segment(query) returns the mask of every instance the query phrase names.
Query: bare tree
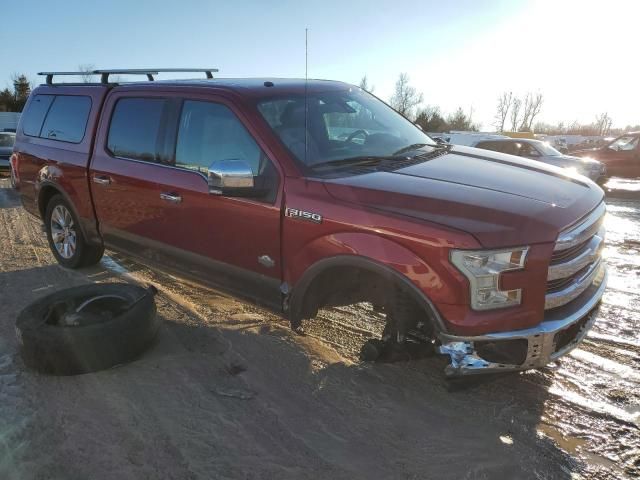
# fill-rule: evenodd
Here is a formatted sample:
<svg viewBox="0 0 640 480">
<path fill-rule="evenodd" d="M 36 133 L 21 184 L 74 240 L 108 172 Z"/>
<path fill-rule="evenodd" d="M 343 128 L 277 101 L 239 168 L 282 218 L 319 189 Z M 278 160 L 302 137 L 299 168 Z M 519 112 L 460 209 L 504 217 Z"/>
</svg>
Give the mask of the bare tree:
<svg viewBox="0 0 640 480">
<path fill-rule="evenodd" d="M 83 73 L 81 73 L 80 77 L 81 76 L 83 83 L 91 83 L 92 81 L 93 74 L 91 73 L 94 69 L 95 71 L 95 66 L 92 64 L 80 64 L 78 67 L 78 71 Z"/>
<path fill-rule="evenodd" d="M 503 132 L 505 123 L 510 109 L 512 104 L 512 99 L 513 97 L 512 92 L 503 92 L 498 99 L 497 110 L 495 118 L 495 125 L 498 132 Z"/>
<path fill-rule="evenodd" d="M 414 119 L 414 109 L 423 102 L 423 97 L 422 93 L 418 93 L 416 89 L 409 85 L 409 76 L 405 73 L 401 73 L 395 85 L 395 91 L 390 100 L 390 105 L 400 113 L 410 119 Z"/>
<path fill-rule="evenodd" d="M 515 132 L 518 128 L 518 123 L 520 119 L 520 113 L 522 102 L 518 97 L 513 97 L 510 117 L 511 127 L 511 131 Z"/>
<path fill-rule="evenodd" d="M 542 106 L 543 100 L 542 94 L 538 92 L 534 95 L 533 93 L 527 93 L 524 103 L 522 120 L 521 121 L 519 131 L 530 131 L 533 124 L 535 118 L 540 112 Z"/>
<path fill-rule="evenodd" d="M 595 126 L 600 136 L 605 136 L 609 134 L 612 126 L 612 121 L 611 117 L 609 117 L 607 112 L 601 114 L 596 117 L 596 124 Z"/>
<path fill-rule="evenodd" d="M 361 80 L 359 86 L 362 90 L 372 93 L 374 92 L 375 88 L 374 86 L 369 84 L 368 80 L 367 75 L 364 75 Z"/>
</svg>

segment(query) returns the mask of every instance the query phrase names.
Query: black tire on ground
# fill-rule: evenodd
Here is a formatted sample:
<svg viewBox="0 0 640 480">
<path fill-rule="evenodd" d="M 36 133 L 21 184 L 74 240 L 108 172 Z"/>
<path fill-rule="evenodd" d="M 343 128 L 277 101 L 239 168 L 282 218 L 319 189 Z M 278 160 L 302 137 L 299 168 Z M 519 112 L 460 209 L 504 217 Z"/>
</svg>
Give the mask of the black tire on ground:
<svg viewBox="0 0 640 480">
<path fill-rule="evenodd" d="M 58 291 L 36 301 L 20 312 L 16 322 L 16 331 L 22 357 L 26 365 L 43 373 L 62 375 L 71 375 L 97 371 L 130 361 L 138 357 L 155 341 L 162 320 L 157 316 L 153 288 L 145 289 L 139 286 L 127 284 L 93 284 Z M 77 305 L 87 299 L 104 295 L 121 296 L 120 305 L 115 313 L 105 320 L 72 326 L 61 325 L 52 321 L 54 308 L 66 305 Z"/>
<path fill-rule="evenodd" d="M 54 195 L 47 204 L 45 214 L 45 225 L 47 238 L 50 248 L 56 259 L 62 266 L 74 269 L 93 265 L 99 262 L 103 255 L 104 251 L 104 247 L 89 244 L 84 237 L 78 219 L 70 206 L 62 195 Z M 72 228 L 74 228 L 75 238 L 75 250 L 72 255 L 65 257 L 56 247 L 54 243 L 52 229 L 52 216 L 57 207 L 63 208 L 68 212 L 72 219 Z"/>
</svg>

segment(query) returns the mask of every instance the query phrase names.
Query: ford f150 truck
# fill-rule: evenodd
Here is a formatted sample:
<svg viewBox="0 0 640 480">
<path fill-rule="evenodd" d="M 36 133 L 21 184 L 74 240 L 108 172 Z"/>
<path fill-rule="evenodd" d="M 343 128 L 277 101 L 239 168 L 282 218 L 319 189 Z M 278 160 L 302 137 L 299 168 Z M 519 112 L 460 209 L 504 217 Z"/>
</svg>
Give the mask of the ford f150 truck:
<svg viewBox="0 0 640 480">
<path fill-rule="evenodd" d="M 369 302 L 387 314 L 383 341 L 401 343 L 414 331 L 427 338 L 452 359 L 446 373 L 451 376 L 541 367 L 575 347 L 590 328 L 606 284 L 606 269 L 602 259 L 604 203 L 602 190 L 590 180 L 538 162 L 487 150 L 438 144 L 375 96 L 353 86 L 335 81 L 270 79 L 213 79 L 209 68 L 206 79 L 109 83 L 110 73 L 143 73 L 153 81 L 156 71 L 98 71 L 103 81 L 93 84 L 56 83 L 54 71 L 47 74 L 47 82 L 32 92 L 19 125 L 12 164 L 24 208 L 44 221 L 51 250 L 60 264 L 73 269 L 97 263 L 107 247 L 218 286 L 286 315 L 296 330 L 323 307 Z"/>
</svg>

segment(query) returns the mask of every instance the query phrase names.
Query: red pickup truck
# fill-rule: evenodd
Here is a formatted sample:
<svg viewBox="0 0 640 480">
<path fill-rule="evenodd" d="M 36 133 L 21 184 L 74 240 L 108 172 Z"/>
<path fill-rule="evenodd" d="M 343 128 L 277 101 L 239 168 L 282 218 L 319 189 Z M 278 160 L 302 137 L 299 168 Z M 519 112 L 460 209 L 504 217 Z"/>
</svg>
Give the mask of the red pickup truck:
<svg viewBox="0 0 640 480">
<path fill-rule="evenodd" d="M 576 151 L 571 154 L 580 157 L 595 159 L 606 165 L 608 176 L 613 176 L 631 178 L 636 178 L 640 177 L 640 132 L 629 132 L 618 137 L 603 147 Z"/>
<path fill-rule="evenodd" d="M 55 72 L 31 94 L 18 128 L 12 165 L 24 208 L 44 221 L 52 252 L 61 264 L 72 269 L 97 263 L 107 247 L 213 284 L 286 315 L 294 330 L 324 307 L 369 302 L 387 314 L 383 341 L 401 345 L 412 332 L 429 339 L 452 360 L 445 373 L 452 376 L 494 371 L 519 370 L 543 366 L 576 346 L 591 326 L 606 283 L 606 269 L 601 257 L 605 208 L 602 190 L 590 180 L 538 162 L 490 151 L 439 144 L 376 97 L 356 87 L 335 81 L 270 79 L 213 79 L 109 83 L 109 71 L 102 71 L 102 82 L 93 84 L 54 83 Z"/>
</svg>

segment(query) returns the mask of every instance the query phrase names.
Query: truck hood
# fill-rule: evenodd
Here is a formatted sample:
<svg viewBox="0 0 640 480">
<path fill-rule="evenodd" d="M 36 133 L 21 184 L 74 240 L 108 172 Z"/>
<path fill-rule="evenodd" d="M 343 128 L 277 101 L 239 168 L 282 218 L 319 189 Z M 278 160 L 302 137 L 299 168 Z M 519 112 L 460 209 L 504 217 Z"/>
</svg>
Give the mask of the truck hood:
<svg viewBox="0 0 640 480">
<path fill-rule="evenodd" d="M 596 184 L 581 176 L 571 177 L 559 168 L 509 155 L 474 148 L 455 146 L 448 153 L 426 161 L 393 171 L 380 171 L 325 181 L 327 192 L 336 199 L 391 213 L 442 225 L 470 233 L 486 248 L 493 248 L 555 241 L 559 232 L 593 210 L 603 199 L 604 193 Z"/>
</svg>

